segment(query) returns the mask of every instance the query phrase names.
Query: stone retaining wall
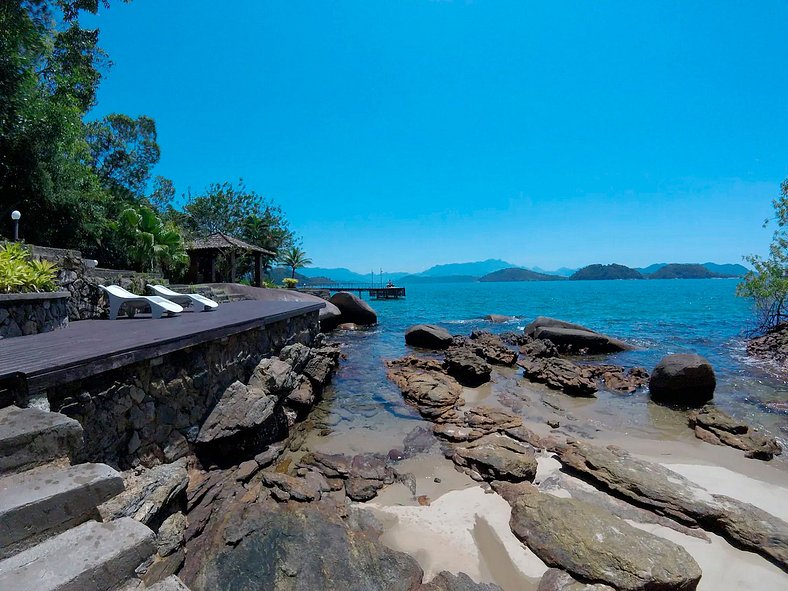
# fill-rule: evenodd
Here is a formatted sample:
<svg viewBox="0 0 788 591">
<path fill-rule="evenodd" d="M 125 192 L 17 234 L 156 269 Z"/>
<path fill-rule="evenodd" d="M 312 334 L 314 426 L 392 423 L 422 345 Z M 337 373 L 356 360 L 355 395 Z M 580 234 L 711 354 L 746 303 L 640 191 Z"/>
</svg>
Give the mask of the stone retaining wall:
<svg viewBox="0 0 788 591">
<path fill-rule="evenodd" d="M 69 320 L 67 303 L 69 296 L 68 292 L 0 294 L 0 339 L 29 335 L 52 331 L 67 326 Z"/>
<path fill-rule="evenodd" d="M 308 345 L 312 344 L 318 332 L 318 311 L 218 340 L 199 345 L 149 361 L 134 364 L 50 389 L 47 396 L 51 409 L 77 419 L 83 426 L 85 444 L 75 460 L 102 462 L 124 469 L 139 464 L 148 466 L 175 460 L 189 452 L 189 441 L 194 441 L 200 426 L 227 387 L 237 380 L 246 382 L 261 359 L 276 354 L 283 346 L 297 342 Z"/>
</svg>

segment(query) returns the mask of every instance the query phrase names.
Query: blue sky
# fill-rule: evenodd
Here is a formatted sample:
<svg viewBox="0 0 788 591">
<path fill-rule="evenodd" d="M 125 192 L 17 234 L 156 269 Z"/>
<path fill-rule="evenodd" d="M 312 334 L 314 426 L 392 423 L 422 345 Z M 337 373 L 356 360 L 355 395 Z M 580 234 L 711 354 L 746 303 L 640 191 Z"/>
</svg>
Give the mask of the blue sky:
<svg viewBox="0 0 788 591">
<path fill-rule="evenodd" d="M 242 177 L 250 187 L 281 205 L 317 266 L 414 271 L 439 263 L 495 258 L 546 268 L 615 262 L 636 266 L 657 262 L 739 262 L 743 254 L 765 251 L 771 233 L 760 226 L 788 170 L 787 2 L 580 2 L 361 0 L 354 1 L 238 0 L 228 3 L 203 0 L 136 0 L 114 6 L 84 23 L 101 27 L 101 42 L 114 64 L 101 86 L 96 116 L 112 112 L 151 115 L 157 122 L 162 158 L 155 172 L 173 179 L 179 193 Z"/>
</svg>

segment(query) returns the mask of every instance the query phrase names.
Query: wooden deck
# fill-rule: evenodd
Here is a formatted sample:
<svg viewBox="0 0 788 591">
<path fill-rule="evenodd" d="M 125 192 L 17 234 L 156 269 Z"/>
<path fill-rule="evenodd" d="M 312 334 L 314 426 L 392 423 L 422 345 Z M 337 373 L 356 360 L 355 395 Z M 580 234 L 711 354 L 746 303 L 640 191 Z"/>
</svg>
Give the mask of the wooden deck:
<svg viewBox="0 0 788 591">
<path fill-rule="evenodd" d="M 71 323 L 67 328 L 47 333 L 0 340 L 0 388 L 22 389 L 34 393 L 58 383 L 75 380 L 133 363 L 153 358 L 206 342 L 222 338 L 289 318 L 320 310 L 324 304 L 315 303 L 277 301 L 243 301 L 221 304 L 217 310 L 210 312 L 184 312 L 178 316 L 154 320 L 147 314 L 139 314 L 133 319 L 123 317 L 117 320 L 87 320 Z"/>
</svg>

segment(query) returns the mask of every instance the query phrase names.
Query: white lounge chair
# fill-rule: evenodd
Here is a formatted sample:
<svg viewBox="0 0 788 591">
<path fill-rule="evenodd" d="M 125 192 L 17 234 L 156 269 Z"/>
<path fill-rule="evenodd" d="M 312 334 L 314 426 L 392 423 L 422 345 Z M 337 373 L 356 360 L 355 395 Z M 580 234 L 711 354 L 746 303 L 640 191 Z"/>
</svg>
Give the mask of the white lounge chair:
<svg viewBox="0 0 788 591">
<path fill-rule="evenodd" d="M 185 307 L 192 306 L 195 312 L 210 311 L 216 308 L 220 305 L 215 301 L 210 299 L 199 294 L 185 294 L 176 292 L 163 285 L 148 284 L 148 290 L 157 296 L 160 296 Z"/>
<path fill-rule="evenodd" d="M 110 307 L 109 318 L 112 320 L 116 319 L 123 305 L 127 305 L 126 312 L 128 316 L 133 317 L 136 310 L 135 306 L 143 306 L 150 307 L 152 317 L 157 319 L 161 318 L 164 314 L 176 314 L 183 311 L 182 306 L 159 296 L 139 296 L 132 293 L 117 285 L 109 285 L 107 286 L 99 286 L 107 295 Z"/>
</svg>

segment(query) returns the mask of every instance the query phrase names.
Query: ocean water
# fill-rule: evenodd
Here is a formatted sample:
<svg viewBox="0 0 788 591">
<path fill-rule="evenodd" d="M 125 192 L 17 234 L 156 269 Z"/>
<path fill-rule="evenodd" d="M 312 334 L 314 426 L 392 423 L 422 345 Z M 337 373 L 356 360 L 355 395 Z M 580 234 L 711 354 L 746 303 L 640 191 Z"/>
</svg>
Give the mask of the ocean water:
<svg viewBox="0 0 788 591">
<path fill-rule="evenodd" d="M 346 358 L 322 406 L 327 416 L 325 424 L 338 448 L 348 447 L 350 440 L 384 438 L 388 432 L 392 440 L 421 423 L 417 413 L 403 402 L 400 392 L 386 379 L 383 361 L 403 356 L 411 349 L 404 344 L 404 330 L 416 323 L 435 323 L 455 334 L 468 334 L 476 328 L 494 332 L 521 331 L 535 316 L 544 315 L 575 322 L 634 343 L 640 349 L 606 357 L 609 362 L 628 366 L 641 365 L 651 371 L 663 356 L 671 353 L 696 352 L 706 357 L 714 366 L 718 382 L 714 403 L 731 414 L 755 424 L 784 441 L 788 438 L 788 416 L 772 411 L 766 403 L 788 400 L 788 384 L 745 355 L 744 342 L 748 330 L 752 330 L 754 313 L 750 302 L 735 296 L 737 279 L 705 280 L 592 281 L 438 284 L 408 286 L 406 299 L 370 302 L 378 314 L 379 325 L 367 330 L 339 332 L 335 337 L 344 344 Z M 659 414 L 644 392 L 626 396 L 601 394 L 597 404 L 611 414 L 624 413 L 636 423 L 646 424 Z M 510 322 L 497 324 L 482 320 L 489 313 L 516 317 Z"/>
</svg>

